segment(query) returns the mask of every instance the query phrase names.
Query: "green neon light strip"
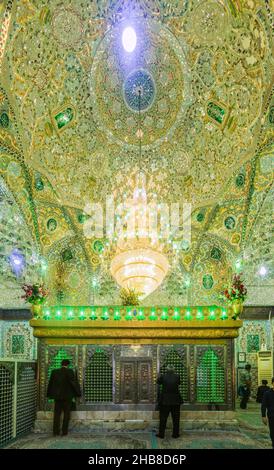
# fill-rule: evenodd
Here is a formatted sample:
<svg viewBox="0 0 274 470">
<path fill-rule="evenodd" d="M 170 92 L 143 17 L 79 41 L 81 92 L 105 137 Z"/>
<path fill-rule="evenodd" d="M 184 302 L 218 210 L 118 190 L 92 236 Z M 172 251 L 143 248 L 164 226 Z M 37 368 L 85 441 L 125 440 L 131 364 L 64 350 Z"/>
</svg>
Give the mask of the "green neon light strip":
<svg viewBox="0 0 274 470">
<path fill-rule="evenodd" d="M 103 307 L 95 306 L 55 306 L 53 307 L 43 307 L 42 312 L 42 319 L 47 320 L 102 320 L 106 321 L 110 320 L 121 321 L 133 321 L 137 320 L 164 321 L 170 320 L 175 321 L 185 320 L 190 321 L 196 320 L 200 321 L 209 320 L 213 321 L 218 320 L 228 320 L 228 312 L 226 308 L 216 306 L 212 307 L 207 306 L 203 307 L 138 307 L 108 306 Z"/>
</svg>

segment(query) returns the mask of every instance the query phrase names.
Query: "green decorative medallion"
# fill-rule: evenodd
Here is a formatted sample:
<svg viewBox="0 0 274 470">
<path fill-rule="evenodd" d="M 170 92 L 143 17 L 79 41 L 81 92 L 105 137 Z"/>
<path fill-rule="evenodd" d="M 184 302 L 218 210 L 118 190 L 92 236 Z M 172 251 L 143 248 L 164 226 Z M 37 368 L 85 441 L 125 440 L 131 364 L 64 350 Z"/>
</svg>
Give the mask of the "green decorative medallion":
<svg viewBox="0 0 274 470">
<path fill-rule="evenodd" d="M 5 112 L 3 112 L 0 116 L 0 126 L 4 128 L 8 128 L 9 126 L 9 117 L 7 113 Z"/>
<path fill-rule="evenodd" d="M 58 130 L 62 129 L 63 128 L 69 124 L 73 120 L 74 114 L 73 109 L 69 107 L 55 115 L 54 117 Z"/>
<path fill-rule="evenodd" d="M 57 221 L 55 219 L 51 218 L 49 220 L 48 218 L 47 224 L 47 228 L 49 232 L 54 232 L 56 230 L 57 226 Z"/>
<path fill-rule="evenodd" d="M 35 179 L 35 187 L 38 191 L 42 191 L 44 189 L 44 185 L 43 180 L 39 177 Z"/>
<path fill-rule="evenodd" d="M 202 279 L 203 286 L 205 289 L 210 290 L 213 286 L 214 283 L 212 275 L 208 274 L 207 274 L 203 276 L 203 281 Z"/>
<path fill-rule="evenodd" d="M 88 216 L 87 215 L 83 213 L 79 213 L 77 217 L 78 218 L 78 222 L 81 224 L 83 224 L 88 218 Z"/>
<path fill-rule="evenodd" d="M 226 115 L 226 111 L 225 109 L 221 107 L 221 105 L 216 103 L 212 101 L 209 101 L 207 105 L 207 113 L 208 117 L 220 125 L 223 125 Z"/>
<path fill-rule="evenodd" d="M 205 217 L 204 213 L 200 212 L 199 212 L 196 217 L 196 219 L 198 222 L 202 222 L 203 221 Z"/>
<path fill-rule="evenodd" d="M 62 257 L 63 261 L 68 261 L 72 259 L 73 259 L 73 255 L 71 249 L 67 249 L 62 252 Z"/>
<path fill-rule="evenodd" d="M 210 253 L 211 258 L 216 260 L 220 260 L 222 256 L 221 250 L 217 247 L 213 247 L 211 251 L 211 255 Z"/>
<path fill-rule="evenodd" d="M 245 175 L 243 173 L 239 173 L 241 174 L 238 174 L 235 180 L 235 182 L 237 187 L 241 187 L 244 186 L 245 182 Z"/>
<path fill-rule="evenodd" d="M 231 216 L 230 216 L 226 218 L 224 222 L 225 227 L 229 230 L 230 230 L 234 229 L 236 224 L 235 219 Z"/>
<path fill-rule="evenodd" d="M 103 252 L 104 250 L 104 245 L 102 241 L 97 239 L 98 240 L 94 240 L 92 244 L 92 248 L 95 253 L 99 254 Z"/>
</svg>

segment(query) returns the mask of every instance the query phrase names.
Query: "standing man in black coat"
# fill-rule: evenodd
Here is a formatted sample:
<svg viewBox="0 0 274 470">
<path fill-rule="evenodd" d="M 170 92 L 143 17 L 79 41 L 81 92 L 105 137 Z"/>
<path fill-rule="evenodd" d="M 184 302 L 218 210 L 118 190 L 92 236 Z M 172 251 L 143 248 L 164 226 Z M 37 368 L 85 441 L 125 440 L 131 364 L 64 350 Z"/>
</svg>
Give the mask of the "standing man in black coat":
<svg viewBox="0 0 274 470">
<path fill-rule="evenodd" d="M 46 396 L 55 400 L 53 430 L 53 435 L 57 436 L 60 432 L 60 421 L 62 410 L 64 413 L 62 431 L 63 436 L 68 434 L 68 428 L 72 403 L 73 398 L 81 396 L 80 386 L 73 371 L 68 368 L 70 362 L 68 359 L 64 359 L 61 364 L 61 368 L 52 371 L 49 382 Z"/>
<path fill-rule="evenodd" d="M 162 389 L 160 393 L 159 400 L 160 419 L 159 432 L 156 436 L 160 438 L 164 438 L 167 420 L 170 412 L 171 413 L 173 424 L 173 431 L 172 438 L 179 438 L 180 410 L 180 406 L 183 402 L 180 395 L 179 388 L 180 383 L 180 379 L 179 375 L 175 373 L 174 367 L 170 365 L 171 366 L 167 366 L 167 372 L 159 377 L 157 381 L 158 385 L 162 386 Z"/>
<path fill-rule="evenodd" d="M 272 447 L 274 450 L 274 376 L 272 379 L 272 388 L 264 393 L 263 398 L 262 404 L 261 406 L 262 420 L 265 425 L 267 425 L 267 421 L 268 422 L 270 434 L 270 437 L 272 441 Z M 267 413 L 267 418 L 266 415 L 266 411 Z"/>
</svg>

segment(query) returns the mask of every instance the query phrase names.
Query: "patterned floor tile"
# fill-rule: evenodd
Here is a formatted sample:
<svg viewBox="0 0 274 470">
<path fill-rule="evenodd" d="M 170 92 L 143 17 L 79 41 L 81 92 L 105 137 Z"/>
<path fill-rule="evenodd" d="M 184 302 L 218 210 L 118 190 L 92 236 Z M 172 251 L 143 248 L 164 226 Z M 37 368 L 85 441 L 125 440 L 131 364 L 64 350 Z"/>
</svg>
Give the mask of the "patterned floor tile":
<svg viewBox="0 0 274 470">
<path fill-rule="evenodd" d="M 239 431 L 184 431 L 179 439 L 172 439 L 169 431 L 166 432 L 166 436 L 163 440 L 156 437 L 155 432 L 143 432 L 139 431 L 123 432 L 108 432 L 107 440 L 105 434 L 98 432 L 92 434 L 84 433 L 70 434 L 65 437 L 53 437 L 47 434 L 31 434 L 20 438 L 6 447 L 13 449 L 271 449 L 271 443 L 268 428 L 262 424 L 259 403 L 250 402 L 246 411 L 239 409 L 238 402 L 236 412 L 239 423 Z"/>
</svg>

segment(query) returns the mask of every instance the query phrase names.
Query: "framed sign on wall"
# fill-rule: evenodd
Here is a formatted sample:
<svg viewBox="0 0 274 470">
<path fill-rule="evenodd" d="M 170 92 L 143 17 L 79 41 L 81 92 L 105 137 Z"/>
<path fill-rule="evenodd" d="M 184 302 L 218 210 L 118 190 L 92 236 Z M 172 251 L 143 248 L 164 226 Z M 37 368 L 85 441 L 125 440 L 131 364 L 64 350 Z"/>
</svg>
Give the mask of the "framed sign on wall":
<svg viewBox="0 0 274 470">
<path fill-rule="evenodd" d="M 244 352 L 238 352 L 238 363 L 242 363 L 246 362 L 246 353 Z"/>
</svg>

